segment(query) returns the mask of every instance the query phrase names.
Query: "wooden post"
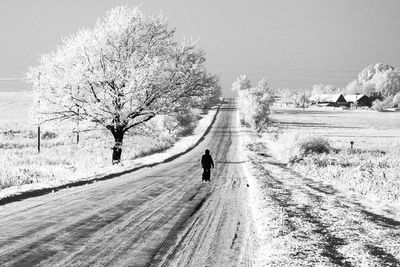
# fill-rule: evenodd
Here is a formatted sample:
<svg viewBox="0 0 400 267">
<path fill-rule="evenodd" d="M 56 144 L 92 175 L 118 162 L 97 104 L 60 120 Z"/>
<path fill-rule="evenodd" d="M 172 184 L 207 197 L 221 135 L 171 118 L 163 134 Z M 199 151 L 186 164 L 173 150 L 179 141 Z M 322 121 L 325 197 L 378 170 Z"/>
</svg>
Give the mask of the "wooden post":
<svg viewBox="0 0 400 267">
<path fill-rule="evenodd" d="M 40 125 L 38 125 L 37 137 L 38 137 L 37 141 L 37 145 L 38 153 L 40 153 L 41 145 L 40 141 L 41 137 L 40 134 L 41 136 L 40 131 Z"/>
<path fill-rule="evenodd" d="M 40 153 L 40 128 L 39 120 L 37 121 L 38 123 L 38 129 L 37 133 L 38 141 L 37 143 L 38 147 L 37 146 L 38 150 L 38 153 Z M 39 87 L 40 89 L 40 81 L 41 73 L 39 70 L 38 77 Z M 38 105 L 40 105 L 40 98 L 38 101 Z"/>
<path fill-rule="evenodd" d="M 79 121 L 80 109 L 78 105 L 77 116 L 77 134 L 76 143 L 79 144 Z M 79 95 L 80 89 L 79 85 L 77 89 L 78 91 L 78 97 Z"/>
<path fill-rule="evenodd" d="M 79 132 L 79 109 L 78 107 L 78 111 L 77 126 L 77 136 L 76 143 L 79 144 L 79 137 L 80 139 Z"/>
</svg>

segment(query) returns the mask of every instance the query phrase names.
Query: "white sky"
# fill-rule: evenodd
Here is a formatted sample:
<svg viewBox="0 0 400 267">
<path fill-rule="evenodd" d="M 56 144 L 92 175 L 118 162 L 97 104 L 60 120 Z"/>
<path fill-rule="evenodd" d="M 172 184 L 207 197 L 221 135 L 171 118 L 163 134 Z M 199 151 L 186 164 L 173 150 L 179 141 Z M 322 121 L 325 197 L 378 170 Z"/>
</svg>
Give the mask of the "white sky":
<svg viewBox="0 0 400 267">
<path fill-rule="evenodd" d="M 35 65 L 40 55 L 54 50 L 62 38 L 74 33 L 80 28 L 92 27 L 98 17 L 104 16 L 106 10 L 122 4 L 139 5 L 146 14 L 158 13 L 161 9 L 164 15 L 169 17 L 170 25 L 176 28 L 178 37 L 192 37 L 200 40 L 199 44 L 208 54 L 207 65 L 210 71 L 220 73 L 225 95 L 232 95 L 229 88 L 239 74 L 247 74 L 254 84 L 264 76 L 272 87 L 299 88 L 308 88 L 317 83 L 330 83 L 337 86 L 343 86 L 355 78 L 358 73 L 366 66 L 380 62 L 400 67 L 400 0 L 234 0 L 148 0 L 144 1 L 122 0 L 0 0 L 0 91 L 19 90 L 28 90 L 29 86 L 19 81 L 25 74 L 29 66 Z"/>
</svg>

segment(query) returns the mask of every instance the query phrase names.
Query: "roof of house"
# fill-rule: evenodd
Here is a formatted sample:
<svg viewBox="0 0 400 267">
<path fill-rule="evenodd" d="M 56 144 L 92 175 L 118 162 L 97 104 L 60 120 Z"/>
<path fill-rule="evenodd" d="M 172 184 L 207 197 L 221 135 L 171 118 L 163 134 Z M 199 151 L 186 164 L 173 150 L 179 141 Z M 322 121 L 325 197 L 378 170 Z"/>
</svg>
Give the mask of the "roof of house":
<svg viewBox="0 0 400 267">
<path fill-rule="evenodd" d="M 311 97 L 310 100 L 320 102 L 338 102 L 338 100 L 344 100 L 339 98 L 343 98 L 342 94 L 318 94 Z"/>
<path fill-rule="evenodd" d="M 360 95 L 362 94 L 358 95 L 348 95 L 344 96 L 347 102 L 355 102 L 359 100 L 364 97 L 367 97 L 369 100 L 368 96 L 364 95 Z"/>
</svg>

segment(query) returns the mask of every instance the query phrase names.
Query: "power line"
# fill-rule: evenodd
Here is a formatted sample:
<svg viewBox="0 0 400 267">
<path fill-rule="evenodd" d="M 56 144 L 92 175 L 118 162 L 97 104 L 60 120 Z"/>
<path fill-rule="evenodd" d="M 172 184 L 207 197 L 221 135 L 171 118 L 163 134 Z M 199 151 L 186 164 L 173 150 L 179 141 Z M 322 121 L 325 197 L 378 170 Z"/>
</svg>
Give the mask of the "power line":
<svg viewBox="0 0 400 267">
<path fill-rule="evenodd" d="M 262 75 L 266 77 L 299 77 L 318 78 L 341 78 L 350 79 L 355 78 L 355 75 L 345 75 L 347 76 L 341 75 L 317 75 L 297 74 L 270 74 L 262 72 L 238 72 L 220 71 L 216 71 L 217 73 L 228 74 L 236 74 L 234 75 L 243 74 L 247 74 Z"/>
<path fill-rule="evenodd" d="M 22 81 L 24 78 L 7 77 L 0 77 L 0 82 L 3 81 Z"/>
<path fill-rule="evenodd" d="M 209 67 L 219 69 L 240 69 L 245 70 L 249 69 L 258 70 L 270 70 L 289 71 L 296 71 L 303 72 L 301 71 L 320 72 L 341 72 L 354 73 L 358 73 L 362 70 L 353 70 L 333 69 L 323 69 L 325 68 L 317 69 L 312 69 L 292 68 L 284 68 L 264 67 L 256 67 L 236 66 L 217 66 L 209 65 Z"/>
</svg>

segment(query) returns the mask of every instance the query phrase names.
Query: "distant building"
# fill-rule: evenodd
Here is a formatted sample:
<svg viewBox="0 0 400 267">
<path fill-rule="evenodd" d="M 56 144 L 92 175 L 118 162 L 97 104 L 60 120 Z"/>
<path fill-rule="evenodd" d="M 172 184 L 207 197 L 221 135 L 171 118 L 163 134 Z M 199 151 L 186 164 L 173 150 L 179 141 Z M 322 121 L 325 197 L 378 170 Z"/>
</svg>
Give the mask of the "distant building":
<svg viewBox="0 0 400 267">
<path fill-rule="evenodd" d="M 342 94 L 319 94 L 312 96 L 310 99 L 311 103 L 320 106 L 331 106 L 335 107 L 342 106 L 346 106 L 350 105 L 348 103 Z"/>
<path fill-rule="evenodd" d="M 295 106 L 296 104 L 294 99 L 293 98 L 277 97 L 276 97 L 274 102 L 273 105 L 274 106 L 286 107 L 289 106 Z"/>
<path fill-rule="evenodd" d="M 364 95 L 346 95 L 345 98 L 348 103 L 353 106 L 362 107 L 366 106 L 371 107 L 372 103 L 371 99 L 368 96 Z"/>
</svg>

